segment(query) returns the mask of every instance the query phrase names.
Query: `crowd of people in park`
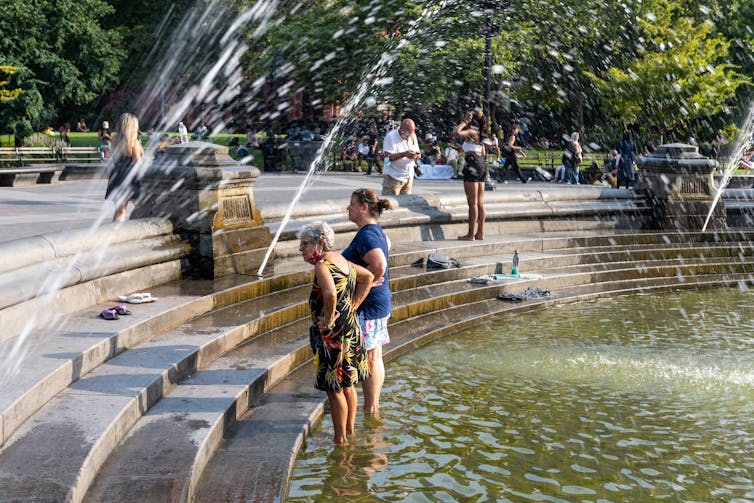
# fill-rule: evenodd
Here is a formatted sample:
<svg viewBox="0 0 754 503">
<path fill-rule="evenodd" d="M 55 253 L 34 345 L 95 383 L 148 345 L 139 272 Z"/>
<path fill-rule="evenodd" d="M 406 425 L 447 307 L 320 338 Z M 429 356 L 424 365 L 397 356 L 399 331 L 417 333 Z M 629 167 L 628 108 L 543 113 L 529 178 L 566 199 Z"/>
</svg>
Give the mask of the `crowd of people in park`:
<svg viewBox="0 0 754 503">
<path fill-rule="evenodd" d="M 587 169 L 582 168 L 585 158 L 580 131 L 543 141 L 539 136 L 531 136 L 531 123 L 526 115 L 505 127 L 491 123 L 481 109 L 475 108 L 466 112 L 460 122 L 450 132 L 444 150 L 436 134 L 417 135 L 417 125 L 412 118 L 380 124 L 375 117 L 369 120 L 366 127 L 352 133 L 337 147 L 339 160 L 345 170 L 371 175 L 375 173 L 382 177 L 382 195 L 411 195 L 415 177 L 422 176 L 422 166 L 448 166 L 453 178 L 463 180 L 464 191 L 469 207 L 469 230 L 458 239 L 469 240 L 484 239 L 484 192 L 494 187 L 494 181 L 508 183 L 509 176 L 516 176 L 524 185 L 533 179 L 519 166 L 519 158 L 527 158 L 527 149 L 545 144 L 548 148 L 558 145 L 562 156 L 549 181 L 576 185 L 593 183 L 615 188 L 631 188 L 636 182 L 636 163 L 638 155 L 649 155 L 655 148 L 651 140 L 638 145 L 631 130 L 624 131 L 620 141 L 600 160 L 591 156 Z M 143 148 L 140 155 L 130 138 L 122 137 L 128 147 L 116 147 L 116 137 L 107 120 L 101 121 L 97 130 L 98 147 L 102 160 L 112 160 L 111 179 L 107 191 L 109 197 L 115 186 L 123 183 L 123 173 L 138 162 L 146 146 L 153 148 L 155 158 L 165 154 L 167 147 L 185 140 L 177 136 L 148 130 L 145 141 L 135 116 L 124 114 L 118 124 L 128 128 L 136 120 L 135 140 Z M 267 171 L 284 169 L 286 141 L 311 141 L 321 138 L 319 127 L 291 127 L 285 136 L 276 134 L 270 129 L 260 134 L 247 124 L 245 138 L 231 137 L 229 147 L 236 157 L 252 159 L 252 150 L 262 150 L 263 169 Z M 138 192 L 138 176 L 125 192 L 128 197 L 117 200 L 114 221 L 125 219 L 127 203 L 136 203 Z M 747 174 L 754 171 L 754 148 L 748 146 L 734 164 Z M 207 140 L 211 132 L 207 122 L 200 121 L 191 134 L 191 140 Z M 710 156 L 718 160 L 726 140 L 719 132 L 710 144 Z M 70 125 L 64 122 L 55 133 L 65 144 L 70 146 Z M 84 118 L 76 121 L 76 132 L 90 131 Z M 539 169 L 532 174 L 541 180 L 548 177 Z"/>
<path fill-rule="evenodd" d="M 511 176 L 526 184 L 534 178 L 573 185 L 594 183 L 614 187 L 631 187 L 636 181 L 636 161 L 638 156 L 647 154 L 655 149 L 652 141 L 637 144 L 633 131 L 625 131 L 620 141 L 611 147 L 601 160 L 596 153 L 585 155 L 579 131 L 551 137 L 532 134 L 531 120 L 525 114 L 505 126 L 493 123 L 486 117 L 484 152 L 486 171 L 485 190 L 491 190 L 495 183 L 509 183 Z M 371 118 L 349 132 L 347 137 L 337 147 L 336 162 L 345 171 L 360 172 L 366 175 L 379 174 L 383 179 L 383 195 L 411 194 L 414 178 L 421 175 L 422 166 L 448 166 L 453 179 L 464 179 L 469 157 L 468 143 L 452 130 L 443 135 L 444 149 L 436 133 L 417 134 L 417 127 L 412 118 L 381 123 L 375 118 Z M 253 159 L 252 153 L 256 148 L 262 152 L 262 167 L 264 171 L 281 171 L 288 166 L 287 156 L 293 142 L 321 140 L 319 126 L 289 128 L 285 135 L 275 133 L 270 129 L 260 132 L 247 125 L 245 141 L 233 135 L 227 145 L 236 159 Z M 522 169 L 519 159 L 527 158 L 527 150 L 533 148 L 560 151 L 563 155 L 551 176 L 546 175 L 543 170 Z M 103 161 L 111 156 L 113 134 L 106 119 L 96 128 L 99 153 Z M 156 146 L 156 155 L 162 155 L 168 145 L 182 141 L 174 135 L 157 134 L 150 130 L 144 145 Z M 747 148 L 734 164 L 747 174 L 754 170 L 754 148 Z M 719 159 L 726 140 L 719 132 L 704 149 L 712 159 Z M 197 121 L 190 140 L 208 141 L 211 131 L 206 121 Z M 70 125 L 64 122 L 55 134 L 70 147 Z M 82 117 L 76 121 L 76 132 L 89 132 L 86 120 Z M 472 161 L 471 169 L 476 169 L 476 161 Z M 717 171 L 722 172 L 722 162 Z"/>
</svg>

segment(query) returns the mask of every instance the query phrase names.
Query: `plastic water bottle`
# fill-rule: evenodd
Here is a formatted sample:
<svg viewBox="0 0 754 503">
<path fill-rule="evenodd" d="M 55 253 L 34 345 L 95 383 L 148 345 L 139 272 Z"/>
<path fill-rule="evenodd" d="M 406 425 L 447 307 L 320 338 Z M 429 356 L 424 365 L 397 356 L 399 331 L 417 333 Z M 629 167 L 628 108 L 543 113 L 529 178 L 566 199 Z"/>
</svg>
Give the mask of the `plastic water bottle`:
<svg viewBox="0 0 754 503">
<path fill-rule="evenodd" d="M 512 260 L 511 273 L 513 276 L 518 277 L 519 275 L 519 254 L 518 250 L 515 250 L 513 256 Z"/>
<path fill-rule="evenodd" d="M 387 169 L 388 168 L 390 164 L 390 160 L 388 155 L 386 155 L 383 162 L 383 169 Z"/>
<path fill-rule="evenodd" d="M 179 122 L 178 127 L 179 134 L 181 143 L 186 143 L 189 141 L 187 129 L 183 122 Z"/>
</svg>

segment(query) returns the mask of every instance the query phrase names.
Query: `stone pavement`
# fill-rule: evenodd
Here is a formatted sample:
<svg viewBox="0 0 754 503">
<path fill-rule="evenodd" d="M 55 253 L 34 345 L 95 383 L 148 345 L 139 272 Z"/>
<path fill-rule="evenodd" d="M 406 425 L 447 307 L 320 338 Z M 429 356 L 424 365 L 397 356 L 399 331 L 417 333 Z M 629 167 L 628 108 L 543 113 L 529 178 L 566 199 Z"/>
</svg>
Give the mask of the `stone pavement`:
<svg viewBox="0 0 754 503">
<path fill-rule="evenodd" d="M 106 180 L 65 181 L 58 184 L 0 188 L 0 242 L 70 229 L 83 228 L 110 222 L 114 208 L 113 204 L 104 200 Z M 326 173 L 316 178 L 299 200 L 298 207 L 325 204 L 332 208 L 332 213 L 346 215 L 345 209 L 352 191 L 363 186 L 381 192 L 381 176 L 339 172 L 335 173 Z M 304 179 L 305 174 L 273 173 L 262 173 L 254 185 L 255 200 L 265 220 L 280 218 L 282 213 L 290 204 Z M 414 194 L 421 196 L 463 197 L 463 186 L 461 180 L 414 180 Z M 548 192 L 575 191 L 576 187 L 539 182 L 531 182 L 525 186 L 517 182 L 496 185 L 496 191 L 515 193 L 536 188 Z"/>
</svg>

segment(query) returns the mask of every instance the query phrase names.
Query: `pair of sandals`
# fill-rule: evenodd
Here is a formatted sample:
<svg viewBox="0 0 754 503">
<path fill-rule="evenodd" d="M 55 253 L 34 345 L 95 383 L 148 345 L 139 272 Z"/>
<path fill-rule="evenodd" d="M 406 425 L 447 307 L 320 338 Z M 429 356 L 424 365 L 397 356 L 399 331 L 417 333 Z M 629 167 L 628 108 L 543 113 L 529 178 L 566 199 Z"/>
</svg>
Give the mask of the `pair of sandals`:
<svg viewBox="0 0 754 503">
<path fill-rule="evenodd" d="M 119 319 L 120 316 L 133 314 L 126 307 L 125 305 L 117 305 L 117 306 L 104 310 L 99 314 L 103 319 L 110 320 L 114 320 Z M 150 293 L 136 293 L 126 296 L 119 296 L 119 301 L 135 304 L 154 302 L 158 298 L 152 297 Z"/>
<path fill-rule="evenodd" d="M 127 309 L 125 305 L 118 305 L 111 308 L 103 310 L 100 315 L 103 318 L 107 320 L 114 320 L 118 319 L 122 315 L 131 315 L 132 313 Z"/>
</svg>

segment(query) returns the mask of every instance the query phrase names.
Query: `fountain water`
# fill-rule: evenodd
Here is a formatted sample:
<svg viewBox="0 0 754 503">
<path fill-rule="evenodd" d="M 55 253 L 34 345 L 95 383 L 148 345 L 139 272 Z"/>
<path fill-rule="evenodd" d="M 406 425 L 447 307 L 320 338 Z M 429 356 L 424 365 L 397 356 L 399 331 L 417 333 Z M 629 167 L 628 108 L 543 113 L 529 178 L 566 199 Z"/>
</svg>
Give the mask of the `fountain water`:
<svg viewBox="0 0 754 503">
<path fill-rule="evenodd" d="M 742 157 L 747 148 L 750 148 L 751 136 L 754 132 L 754 103 L 752 103 L 748 116 L 742 128 L 743 134 L 738 138 L 729 161 L 724 169 L 724 175 L 717 189 L 708 215 L 701 230 L 705 231 L 712 217 L 715 207 L 719 202 L 723 191 L 726 187 L 733 173 L 738 167 L 738 162 Z"/>
<path fill-rule="evenodd" d="M 328 133 L 318 150 L 290 204 L 266 252 L 257 274 L 261 276 L 282 233 L 289 222 L 293 211 L 304 193 L 309 189 L 318 177 L 327 170 L 326 157 L 333 140 L 337 136 L 341 129 L 344 121 L 352 110 L 364 99 L 369 88 L 369 82 L 375 79 L 365 79 L 354 96 L 346 105 L 343 116 Z M 389 64 L 390 58 L 383 54 L 379 63 L 374 66 L 373 70 L 383 68 Z"/>
<path fill-rule="evenodd" d="M 381 422 L 360 424 L 353 450 L 333 456 L 324 431 L 316 431 L 295 465 L 288 501 L 303 501 L 315 494 L 323 501 L 336 500 L 339 495 L 383 499 L 512 500 L 569 501 L 585 497 L 595 501 L 637 501 L 663 498 L 702 501 L 751 498 L 754 486 L 747 474 L 754 464 L 749 445 L 754 437 L 751 400 L 754 376 L 748 323 L 739 323 L 715 307 L 720 304 L 750 319 L 752 293 L 728 289 L 658 295 L 625 297 L 529 314 L 475 328 L 402 357 L 399 365 L 389 365 Z"/>
<path fill-rule="evenodd" d="M 95 221 L 86 231 L 79 244 L 79 249 L 61 266 L 56 265 L 42 277 L 34 276 L 26 279 L 31 282 L 40 281 L 33 296 L 39 299 L 40 309 L 35 310 L 30 317 L 23 322 L 23 328 L 13 339 L 13 343 L 0 356 L 0 381 L 9 382 L 16 376 L 28 350 L 29 336 L 39 327 L 55 323 L 60 327 L 65 326 L 65 319 L 61 319 L 55 306 L 57 301 L 57 294 L 63 286 L 65 281 L 73 272 L 86 252 L 85 248 L 96 240 L 99 245 L 94 249 L 96 254 L 88 256 L 95 258 L 95 264 L 100 264 L 107 260 L 107 250 L 115 233 L 95 235 L 98 229 L 111 215 L 108 207 L 103 205 Z M 14 320 L 6 321 L 6 326 L 17 324 Z M 10 338 L 12 334 L 4 334 L 3 340 Z"/>
</svg>

